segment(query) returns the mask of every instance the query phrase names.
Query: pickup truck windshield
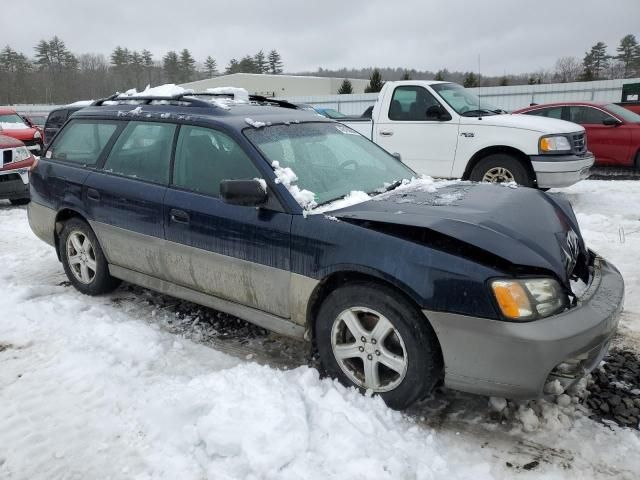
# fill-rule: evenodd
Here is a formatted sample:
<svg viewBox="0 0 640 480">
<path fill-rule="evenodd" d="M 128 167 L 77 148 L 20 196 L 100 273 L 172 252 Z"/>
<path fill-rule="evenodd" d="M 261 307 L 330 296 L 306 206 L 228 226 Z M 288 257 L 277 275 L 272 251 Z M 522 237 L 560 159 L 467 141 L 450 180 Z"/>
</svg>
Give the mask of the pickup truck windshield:
<svg viewBox="0 0 640 480">
<path fill-rule="evenodd" d="M 270 164 L 277 160 L 281 167 L 288 167 L 299 177 L 295 185 L 315 193 L 315 201 L 320 205 L 344 197 L 352 191 L 360 191 L 371 193 L 382 190 L 400 180 L 415 177 L 415 173 L 381 148 L 356 132 L 341 124 L 333 123 L 317 123 L 293 123 L 289 125 L 276 125 L 259 128 L 248 128 L 243 131 L 246 136 L 260 151 Z"/>
<path fill-rule="evenodd" d="M 463 87 L 454 83 L 431 84 L 431 87 L 459 114 L 463 116 L 482 116 L 500 114 L 506 112 L 482 100 L 476 95 L 467 90 Z"/>
</svg>

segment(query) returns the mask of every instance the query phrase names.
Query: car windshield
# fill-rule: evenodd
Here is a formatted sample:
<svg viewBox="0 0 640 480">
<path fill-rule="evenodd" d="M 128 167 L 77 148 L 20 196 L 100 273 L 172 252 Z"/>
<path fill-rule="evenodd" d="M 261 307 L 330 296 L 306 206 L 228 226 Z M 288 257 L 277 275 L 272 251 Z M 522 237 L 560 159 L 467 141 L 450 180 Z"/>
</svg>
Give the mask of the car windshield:
<svg viewBox="0 0 640 480">
<path fill-rule="evenodd" d="M 356 132 L 341 124 L 335 123 L 317 123 L 293 123 L 289 125 L 275 125 L 262 128 L 249 128 L 244 130 L 245 135 L 260 151 L 271 165 L 275 160 L 284 168 L 289 167 L 298 178 L 296 185 L 301 189 L 309 190 L 315 194 L 315 202 L 320 205 L 344 197 L 353 191 L 360 191 L 372 194 L 385 189 L 403 179 L 409 179 L 417 175 L 414 172 L 384 150 Z"/>
<path fill-rule="evenodd" d="M 0 116 L 0 124 L 5 128 L 9 127 L 18 128 L 27 128 L 23 120 L 19 115 L 15 114 L 4 114 Z"/>
<path fill-rule="evenodd" d="M 632 123 L 640 123 L 640 115 L 637 114 L 621 106 L 614 104 L 606 104 L 605 108 L 612 113 L 623 119 L 624 121 Z"/>
<path fill-rule="evenodd" d="M 458 114 L 465 116 L 478 116 L 493 115 L 507 112 L 489 103 L 482 100 L 476 95 L 458 84 L 452 83 L 442 83 L 430 85 Z"/>
</svg>

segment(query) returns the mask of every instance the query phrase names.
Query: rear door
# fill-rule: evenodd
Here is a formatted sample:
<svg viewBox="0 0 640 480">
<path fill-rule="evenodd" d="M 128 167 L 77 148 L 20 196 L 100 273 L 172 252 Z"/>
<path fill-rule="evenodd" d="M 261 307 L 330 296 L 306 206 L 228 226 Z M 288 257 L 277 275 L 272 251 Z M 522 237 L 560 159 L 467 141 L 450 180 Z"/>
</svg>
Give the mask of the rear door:
<svg viewBox="0 0 640 480">
<path fill-rule="evenodd" d="M 426 112 L 428 108 L 441 105 L 432 93 L 422 86 L 406 85 L 397 87 L 393 90 L 389 110 L 379 114 L 380 121 L 374 124 L 374 135 L 376 142 L 390 153 L 400 153 L 403 162 L 418 172 L 438 177 L 451 177 L 457 144 L 459 126 L 457 121 L 453 120 L 442 121 Z"/>
<path fill-rule="evenodd" d="M 172 183 L 165 198 L 164 218 L 168 243 L 164 259 L 171 282 L 286 318 L 290 317 L 289 296 L 290 274 L 290 231 L 292 216 L 284 211 L 277 202 L 258 208 L 225 204 L 219 197 L 219 188 L 221 180 L 263 178 L 250 157 L 233 138 L 220 130 L 184 125 L 180 129 L 176 147 Z"/>
<path fill-rule="evenodd" d="M 611 115 L 604 111 L 590 106 L 567 106 L 568 113 L 566 120 L 582 125 L 585 129 L 587 134 L 587 141 L 588 149 L 596 156 L 596 163 L 608 165 L 619 165 L 623 166 L 631 164 L 631 131 L 623 125 L 604 125 L 602 122 L 608 119 L 615 119 Z"/>
<path fill-rule="evenodd" d="M 127 123 L 108 154 L 101 171 L 93 171 L 85 181 L 84 194 L 93 229 L 98 237 L 109 263 L 159 278 L 165 277 L 160 258 L 164 239 L 163 202 L 169 180 L 171 154 L 177 125 L 169 123 L 131 121 Z"/>
</svg>

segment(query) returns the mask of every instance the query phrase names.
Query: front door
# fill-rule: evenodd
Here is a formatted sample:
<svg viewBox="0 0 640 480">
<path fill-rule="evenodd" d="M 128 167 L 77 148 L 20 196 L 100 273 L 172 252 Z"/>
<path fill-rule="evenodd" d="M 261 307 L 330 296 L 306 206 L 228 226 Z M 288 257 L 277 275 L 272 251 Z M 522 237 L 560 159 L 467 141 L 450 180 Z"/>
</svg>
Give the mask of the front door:
<svg viewBox="0 0 640 480">
<path fill-rule="evenodd" d="M 221 131 L 195 126 L 183 125 L 180 130 L 176 147 L 172 183 L 165 197 L 164 218 L 166 231 L 167 247 L 163 254 L 170 281 L 199 291 L 286 318 L 290 317 L 289 304 L 290 260 L 290 230 L 292 216 L 277 209 L 239 206 L 226 204 L 218 197 L 221 180 L 262 178 L 261 174 L 251 160 L 234 139 Z"/>
<path fill-rule="evenodd" d="M 403 163 L 420 173 L 436 177 L 451 177 L 458 138 L 458 122 L 454 120 L 441 121 L 434 115 L 428 112 L 429 107 L 440 106 L 438 100 L 426 89 L 419 86 L 408 85 L 395 87 L 388 112 L 381 112 L 380 121 L 374 125 L 374 137 L 377 143 L 390 153 L 400 153 Z"/>
</svg>

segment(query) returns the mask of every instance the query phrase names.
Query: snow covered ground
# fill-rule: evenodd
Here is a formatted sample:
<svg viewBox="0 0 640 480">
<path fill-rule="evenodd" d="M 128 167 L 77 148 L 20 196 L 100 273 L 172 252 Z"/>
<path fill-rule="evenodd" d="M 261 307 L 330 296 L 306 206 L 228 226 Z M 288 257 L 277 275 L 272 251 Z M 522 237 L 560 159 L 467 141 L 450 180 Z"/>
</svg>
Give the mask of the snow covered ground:
<svg viewBox="0 0 640 480">
<path fill-rule="evenodd" d="M 367 398 L 324 378 L 308 366 L 303 345 L 270 335 L 234 319 L 131 286 L 124 286 L 110 296 L 87 298 L 69 287 L 54 251 L 31 234 L 24 209 L 0 203 L 0 479 L 163 479 L 292 478 L 381 479 L 500 478 L 613 478 L 636 479 L 640 470 L 640 432 L 592 422 L 573 397 L 518 405 L 444 390 L 405 413 L 392 412 L 378 398 Z M 563 191 L 575 206 L 587 243 L 621 268 L 627 284 L 627 300 L 619 342 L 640 348 L 640 182 L 587 181 Z"/>
</svg>

